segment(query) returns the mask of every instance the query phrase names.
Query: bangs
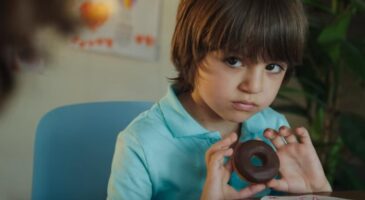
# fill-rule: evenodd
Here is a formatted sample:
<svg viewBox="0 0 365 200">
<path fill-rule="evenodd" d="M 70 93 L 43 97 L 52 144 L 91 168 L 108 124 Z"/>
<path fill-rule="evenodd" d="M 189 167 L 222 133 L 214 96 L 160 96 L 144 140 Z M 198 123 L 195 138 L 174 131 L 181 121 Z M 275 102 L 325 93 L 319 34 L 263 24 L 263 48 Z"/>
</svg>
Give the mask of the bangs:
<svg viewBox="0 0 365 200">
<path fill-rule="evenodd" d="M 204 49 L 208 51 L 222 50 L 226 54 L 233 53 L 238 54 L 253 61 L 257 61 L 260 59 L 264 61 L 282 61 L 292 65 L 296 65 L 301 63 L 305 38 L 306 22 L 305 16 L 298 14 L 298 9 L 303 10 L 301 3 L 294 3 L 294 0 L 249 0 L 243 1 L 231 0 L 221 1 L 222 6 L 215 10 L 216 13 L 207 21 L 205 28 L 205 34 L 201 34 L 202 37 L 199 43 L 200 49 Z"/>
<path fill-rule="evenodd" d="M 171 59 L 178 72 L 178 76 L 174 80 L 177 88 L 181 91 L 192 91 L 194 87 L 196 71 L 199 65 L 210 51 L 220 51 L 225 55 L 230 55 L 239 56 L 244 59 L 248 59 L 253 62 L 262 61 L 266 62 L 271 61 L 284 62 L 291 66 L 301 64 L 302 60 L 307 26 L 307 21 L 301 0 L 180 0 L 176 21 L 175 31 L 172 38 Z M 294 68 L 289 67 L 284 80 L 287 80 Z"/>
</svg>

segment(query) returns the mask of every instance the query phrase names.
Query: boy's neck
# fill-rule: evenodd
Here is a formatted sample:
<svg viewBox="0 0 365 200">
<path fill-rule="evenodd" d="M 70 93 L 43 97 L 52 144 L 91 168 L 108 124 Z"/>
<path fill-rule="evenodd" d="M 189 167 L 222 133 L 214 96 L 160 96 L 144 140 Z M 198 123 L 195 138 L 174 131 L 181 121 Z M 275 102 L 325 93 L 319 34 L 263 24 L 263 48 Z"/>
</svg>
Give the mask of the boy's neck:
<svg viewBox="0 0 365 200">
<path fill-rule="evenodd" d="M 201 125 L 205 128 L 211 131 L 216 131 L 220 132 L 222 138 L 223 138 L 227 137 L 230 133 L 234 132 L 240 135 L 240 123 L 236 123 L 224 120 L 215 113 L 211 109 L 207 109 L 207 105 L 203 103 L 198 102 L 192 98 L 191 94 L 187 92 L 179 95 L 178 98 L 181 103 L 187 112 Z"/>
</svg>

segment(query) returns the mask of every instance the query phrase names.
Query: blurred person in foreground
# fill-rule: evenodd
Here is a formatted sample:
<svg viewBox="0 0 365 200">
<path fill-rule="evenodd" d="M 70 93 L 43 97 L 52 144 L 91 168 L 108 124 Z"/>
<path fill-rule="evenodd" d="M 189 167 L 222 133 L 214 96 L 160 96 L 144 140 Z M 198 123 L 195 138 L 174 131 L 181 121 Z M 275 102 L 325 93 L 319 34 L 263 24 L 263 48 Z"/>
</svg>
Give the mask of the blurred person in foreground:
<svg viewBox="0 0 365 200">
<path fill-rule="evenodd" d="M 35 38 L 36 33 L 41 29 L 47 27 L 55 28 L 61 35 L 66 35 L 74 33 L 79 24 L 79 22 L 75 15 L 71 12 L 73 4 L 73 0 L 1 0 L 0 3 L 0 82 L 0 109 L 15 88 L 16 84 L 16 70 L 19 61 L 26 62 L 31 61 L 39 57 L 40 55 Z"/>
</svg>

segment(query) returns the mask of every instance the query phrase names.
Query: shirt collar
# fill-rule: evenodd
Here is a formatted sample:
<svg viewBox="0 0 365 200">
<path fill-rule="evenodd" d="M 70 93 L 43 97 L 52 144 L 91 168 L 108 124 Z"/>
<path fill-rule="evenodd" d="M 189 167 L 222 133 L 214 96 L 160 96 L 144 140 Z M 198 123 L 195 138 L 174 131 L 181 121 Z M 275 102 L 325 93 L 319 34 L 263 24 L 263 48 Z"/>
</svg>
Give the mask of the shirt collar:
<svg viewBox="0 0 365 200">
<path fill-rule="evenodd" d="M 165 122 L 170 130 L 174 137 L 178 137 L 195 136 L 199 135 L 208 134 L 219 135 L 219 133 L 215 131 L 215 132 L 210 131 L 199 124 L 185 109 L 182 105 L 177 97 L 177 92 L 173 86 L 169 86 L 168 92 L 159 102 L 159 106 L 162 112 Z"/>
<path fill-rule="evenodd" d="M 172 84 L 172 86 L 169 86 L 167 94 L 159 101 L 159 106 L 162 112 L 163 117 L 166 124 L 170 131 L 174 137 L 180 137 L 199 136 L 219 139 L 222 137 L 218 131 L 211 131 L 205 128 L 196 121 L 185 109 L 182 105 L 177 97 L 177 92 Z M 260 111 L 242 123 L 241 130 L 241 136 L 240 140 L 243 141 L 260 138 L 265 140 L 262 134 L 256 134 L 264 131 L 260 129 L 259 125 L 266 123 Z"/>
</svg>

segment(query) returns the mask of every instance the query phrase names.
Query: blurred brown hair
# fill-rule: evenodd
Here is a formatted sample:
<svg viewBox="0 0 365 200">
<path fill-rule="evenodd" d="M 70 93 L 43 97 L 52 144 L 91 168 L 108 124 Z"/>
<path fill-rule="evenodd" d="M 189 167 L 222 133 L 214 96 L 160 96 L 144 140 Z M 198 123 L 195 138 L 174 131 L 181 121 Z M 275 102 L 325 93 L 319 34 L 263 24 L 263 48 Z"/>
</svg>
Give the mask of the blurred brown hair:
<svg viewBox="0 0 365 200">
<path fill-rule="evenodd" d="M 251 60 L 263 59 L 269 61 L 283 61 L 287 63 L 291 66 L 301 63 L 303 52 L 307 27 L 307 21 L 301 0 L 181 0 L 177 14 L 175 31 L 172 40 L 172 49 L 171 56 L 178 73 L 177 77 L 173 79 L 177 89 L 181 92 L 193 90 L 197 66 L 210 51 L 221 50 L 226 54 L 233 53 L 237 53 Z M 286 79 L 291 74 L 287 72 Z M 291 71 L 292 67 L 288 69 Z"/>
<path fill-rule="evenodd" d="M 71 13 L 71 9 L 73 0 L 1 0 L 0 3 L 0 83 L 0 102 L 13 90 L 15 82 L 14 69 L 16 68 L 17 60 L 18 59 L 25 61 L 30 60 L 37 56 L 38 54 L 34 39 L 35 34 L 41 27 L 51 26 L 53 27 L 62 34 L 68 34 L 75 31 L 79 23 Z"/>
</svg>

